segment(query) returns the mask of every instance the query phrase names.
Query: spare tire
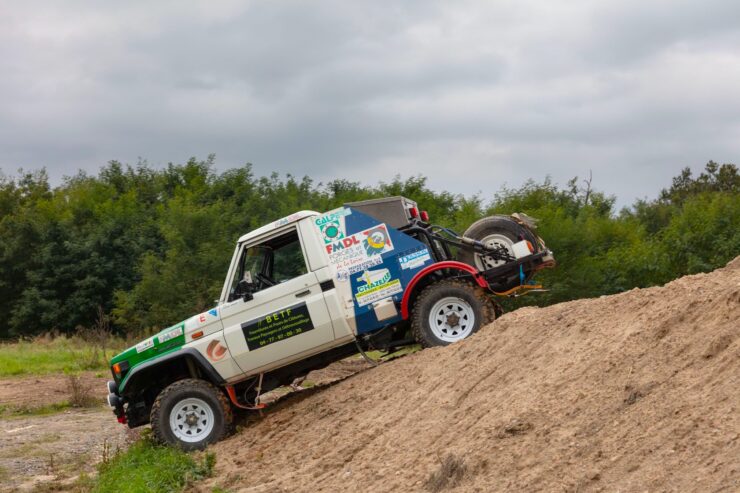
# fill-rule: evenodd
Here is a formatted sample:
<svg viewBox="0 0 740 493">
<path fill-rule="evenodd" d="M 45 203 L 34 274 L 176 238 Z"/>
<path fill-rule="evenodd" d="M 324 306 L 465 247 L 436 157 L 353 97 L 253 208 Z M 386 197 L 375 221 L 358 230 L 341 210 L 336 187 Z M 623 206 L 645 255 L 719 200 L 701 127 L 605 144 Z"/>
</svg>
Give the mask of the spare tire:
<svg viewBox="0 0 740 493">
<path fill-rule="evenodd" d="M 523 240 L 529 241 L 534 249 L 534 254 L 540 250 L 540 243 L 536 235 L 527 227 L 509 216 L 496 215 L 480 219 L 474 223 L 465 231 L 464 236 L 478 241 L 488 246 L 502 246 L 513 256 L 513 244 Z M 503 265 L 504 261 L 481 255 L 470 248 L 460 248 L 458 252 L 458 260 L 474 267 L 480 271 L 486 270 Z M 520 284 L 519 273 L 515 273 L 501 278 L 490 284 L 494 291 L 505 291 L 513 288 Z M 533 273 L 525 268 L 525 280 L 529 279 Z"/>
</svg>

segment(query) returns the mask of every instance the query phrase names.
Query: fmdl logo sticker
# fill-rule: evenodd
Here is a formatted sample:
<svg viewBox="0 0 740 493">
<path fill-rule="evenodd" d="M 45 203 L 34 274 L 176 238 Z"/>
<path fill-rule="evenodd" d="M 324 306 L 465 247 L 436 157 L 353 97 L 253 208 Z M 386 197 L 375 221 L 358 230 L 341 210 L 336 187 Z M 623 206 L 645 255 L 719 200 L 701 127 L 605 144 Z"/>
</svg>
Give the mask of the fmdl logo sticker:
<svg viewBox="0 0 740 493">
<path fill-rule="evenodd" d="M 385 224 L 380 224 L 365 230 L 325 244 L 325 248 L 331 264 L 335 266 L 338 272 L 343 272 L 342 276 L 348 275 L 365 270 L 369 268 L 382 263 L 381 254 L 392 251 L 393 247 Z"/>
</svg>

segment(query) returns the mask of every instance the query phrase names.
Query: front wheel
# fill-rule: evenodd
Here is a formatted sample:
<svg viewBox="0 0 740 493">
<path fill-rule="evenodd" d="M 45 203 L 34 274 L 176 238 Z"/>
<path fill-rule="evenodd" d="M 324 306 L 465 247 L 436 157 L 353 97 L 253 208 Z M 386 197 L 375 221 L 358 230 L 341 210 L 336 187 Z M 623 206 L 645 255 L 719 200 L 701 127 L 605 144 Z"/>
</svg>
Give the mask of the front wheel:
<svg viewBox="0 0 740 493">
<path fill-rule="evenodd" d="M 412 332 L 416 340 L 424 347 L 443 346 L 465 339 L 495 319 L 495 307 L 481 288 L 464 282 L 453 280 L 445 280 L 428 286 L 421 292 L 414 305 L 411 323 Z"/>
<path fill-rule="evenodd" d="M 185 450 L 200 450 L 224 437 L 230 429 L 233 419 L 232 409 L 225 395 L 217 388 L 204 380 L 192 379 L 184 379 L 169 385 L 156 398 L 151 411 L 151 423 L 154 436 L 159 442 L 177 446 Z"/>
</svg>

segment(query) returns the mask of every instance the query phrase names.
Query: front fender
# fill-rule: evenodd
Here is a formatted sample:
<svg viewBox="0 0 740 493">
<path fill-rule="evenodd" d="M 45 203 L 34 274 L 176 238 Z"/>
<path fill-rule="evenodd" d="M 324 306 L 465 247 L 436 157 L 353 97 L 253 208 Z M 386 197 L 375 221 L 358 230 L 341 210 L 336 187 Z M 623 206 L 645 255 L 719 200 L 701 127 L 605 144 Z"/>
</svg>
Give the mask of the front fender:
<svg viewBox="0 0 740 493">
<path fill-rule="evenodd" d="M 119 385 L 118 390 L 119 395 L 130 393 L 131 389 L 136 388 L 141 378 L 144 377 L 158 366 L 170 364 L 182 360 L 191 362 L 202 371 L 207 380 L 216 385 L 224 385 L 225 381 L 205 357 L 199 352 L 193 348 L 188 347 L 184 347 L 179 349 L 145 361 L 129 370 Z"/>
</svg>

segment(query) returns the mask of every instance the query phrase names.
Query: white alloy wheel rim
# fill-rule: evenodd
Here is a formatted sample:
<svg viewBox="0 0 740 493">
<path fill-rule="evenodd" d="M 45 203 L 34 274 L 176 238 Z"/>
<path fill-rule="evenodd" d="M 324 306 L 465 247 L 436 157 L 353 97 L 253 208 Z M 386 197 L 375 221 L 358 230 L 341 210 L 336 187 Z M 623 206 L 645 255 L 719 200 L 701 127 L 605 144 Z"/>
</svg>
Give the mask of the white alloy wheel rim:
<svg viewBox="0 0 740 493">
<path fill-rule="evenodd" d="M 455 342 L 463 339 L 472 333 L 475 322 L 475 315 L 472 306 L 466 301 L 457 297 L 445 297 L 434 304 L 429 315 L 429 324 L 434 335 L 439 339 L 446 342 Z"/>
<path fill-rule="evenodd" d="M 170 426 L 176 438 L 184 442 L 199 442 L 208 436 L 214 428 L 214 413 L 210 405 L 198 398 L 187 398 L 178 402 L 173 408 L 170 414 Z"/>
<path fill-rule="evenodd" d="M 480 240 L 487 248 L 500 247 L 504 247 L 509 255 L 514 257 L 513 248 L 514 241 L 502 234 L 491 234 Z M 501 260 L 495 260 L 489 256 L 484 256 L 479 254 L 475 254 L 475 263 L 477 268 L 481 271 L 490 269 L 502 265 L 507 262 Z"/>
</svg>

